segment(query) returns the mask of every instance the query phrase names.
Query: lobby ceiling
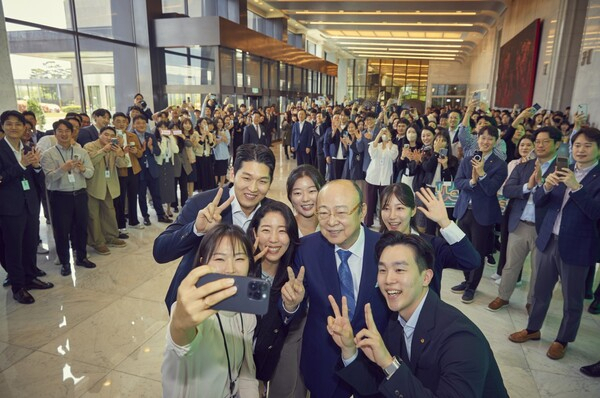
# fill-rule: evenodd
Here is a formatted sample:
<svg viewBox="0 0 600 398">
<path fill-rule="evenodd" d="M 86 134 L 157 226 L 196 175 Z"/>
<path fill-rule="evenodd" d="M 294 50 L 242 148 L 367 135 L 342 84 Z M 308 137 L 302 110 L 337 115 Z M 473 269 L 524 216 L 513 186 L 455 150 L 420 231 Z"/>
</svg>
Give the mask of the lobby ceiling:
<svg viewBox="0 0 600 398">
<path fill-rule="evenodd" d="M 325 42 L 331 43 L 357 58 L 393 58 L 434 59 L 454 61 L 463 61 L 487 33 L 506 9 L 505 1 L 487 1 L 471 0 L 466 1 L 364 0 L 360 1 L 334 0 L 248 0 L 248 3 L 276 13 L 280 12 L 289 18 L 288 27 L 292 29 L 302 27 L 308 30 L 317 30 Z"/>
</svg>

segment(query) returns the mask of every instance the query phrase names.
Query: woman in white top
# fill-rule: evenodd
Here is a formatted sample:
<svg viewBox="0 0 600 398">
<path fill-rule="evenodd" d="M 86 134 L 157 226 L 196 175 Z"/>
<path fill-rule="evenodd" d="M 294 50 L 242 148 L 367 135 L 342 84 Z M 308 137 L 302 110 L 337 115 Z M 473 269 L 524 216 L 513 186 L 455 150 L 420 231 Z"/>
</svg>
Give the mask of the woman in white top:
<svg viewBox="0 0 600 398">
<path fill-rule="evenodd" d="M 176 201 L 175 174 L 175 164 L 174 157 L 179 151 L 176 139 L 173 134 L 172 130 L 168 129 L 166 122 L 158 122 L 155 132 L 156 140 L 160 147 L 160 155 L 155 155 L 155 159 L 159 167 L 159 185 L 162 204 L 166 204 L 166 214 L 169 218 L 173 216 L 170 204 Z M 160 205 L 155 203 L 154 206 Z"/>
<path fill-rule="evenodd" d="M 288 199 L 292 205 L 295 214 L 295 218 L 298 225 L 299 237 L 301 237 L 318 231 L 318 221 L 316 215 L 316 208 L 318 192 L 325 183 L 324 178 L 316 168 L 311 165 L 305 164 L 293 169 L 288 178 L 286 184 Z"/>
<path fill-rule="evenodd" d="M 370 143 L 368 151 L 371 157 L 371 161 L 366 172 L 366 179 L 367 187 L 366 191 L 367 211 L 365 218 L 365 223 L 368 228 L 372 226 L 378 197 L 386 186 L 392 183 L 393 173 L 393 165 L 398 156 L 398 146 L 391 141 L 391 137 L 387 128 L 382 128 L 377 135 L 374 141 Z"/>
<path fill-rule="evenodd" d="M 218 224 L 205 235 L 200 244 L 195 263 L 200 265 L 193 269 L 183 281 L 178 289 L 177 300 L 172 306 L 169 326 L 167 330 L 165 355 L 162 367 L 163 397 L 258 398 L 258 383 L 256 379 L 252 348 L 256 319 L 255 315 L 212 310 L 212 306 L 236 293 L 236 289 L 233 285 L 233 279 L 225 278 L 209 283 L 197 288 L 196 283 L 205 275 L 213 272 L 217 273 L 244 276 L 248 275 L 256 276 L 256 268 L 252 254 L 252 245 L 246 235 L 239 227 L 227 224 Z"/>
<path fill-rule="evenodd" d="M 223 187 L 225 184 L 225 179 L 229 164 L 229 150 L 228 146 L 231 138 L 229 132 L 225 127 L 223 119 L 219 117 L 220 118 L 215 118 L 216 124 L 215 144 L 214 151 L 215 162 L 214 163 L 214 170 L 215 180 L 218 187 Z"/>
</svg>

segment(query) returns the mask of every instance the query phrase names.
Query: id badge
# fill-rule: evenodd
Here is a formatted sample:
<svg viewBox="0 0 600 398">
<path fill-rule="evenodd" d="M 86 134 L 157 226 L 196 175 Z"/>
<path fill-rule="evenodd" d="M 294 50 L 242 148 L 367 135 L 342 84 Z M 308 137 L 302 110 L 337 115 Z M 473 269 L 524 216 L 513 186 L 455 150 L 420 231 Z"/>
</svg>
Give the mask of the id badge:
<svg viewBox="0 0 600 398">
<path fill-rule="evenodd" d="M 26 191 L 30 190 L 30 186 L 28 180 L 24 179 L 21 181 L 23 190 Z"/>
<path fill-rule="evenodd" d="M 68 176 L 68 181 L 71 183 L 75 183 L 75 180 L 74 175 L 69 173 Z"/>
<path fill-rule="evenodd" d="M 105 178 L 108 178 L 106 179 L 110 178 L 110 170 L 105 170 Z"/>
</svg>

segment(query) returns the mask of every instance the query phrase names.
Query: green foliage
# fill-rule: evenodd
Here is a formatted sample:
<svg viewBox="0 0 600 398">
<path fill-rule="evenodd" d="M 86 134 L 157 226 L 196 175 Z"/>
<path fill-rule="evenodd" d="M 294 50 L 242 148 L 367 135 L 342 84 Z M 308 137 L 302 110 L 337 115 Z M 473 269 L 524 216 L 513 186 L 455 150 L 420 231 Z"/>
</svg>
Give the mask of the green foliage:
<svg viewBox="0 0 600 398">
<path fill-rule="evenodd" d="M 28 99 L 27 102 L 27 110 L 28 110 L 32 112 L 36 115 L 37 125 L 38 127 L 42 128 L 45 124 L 45 116 L 43 110 L 38 101 L 37 101 L 33 99 Z M 36 127 L 35 125 L 34 128 Z"/>
<path fill-rule="evenodd" d="M 77 105 L 66 105 L 61 108 L 62 111 L 66 113 L 72 112 L 81 113 L 81 106 Z"/>
</svg>

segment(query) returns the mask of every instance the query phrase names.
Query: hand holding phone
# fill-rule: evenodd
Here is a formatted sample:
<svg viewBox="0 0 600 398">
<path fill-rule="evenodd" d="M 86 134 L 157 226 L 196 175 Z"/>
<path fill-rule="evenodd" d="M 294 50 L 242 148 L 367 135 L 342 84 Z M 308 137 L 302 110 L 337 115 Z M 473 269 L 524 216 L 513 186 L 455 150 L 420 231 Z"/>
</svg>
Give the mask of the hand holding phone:
<svg viewBox="0 0 600 398">
<path fill-rule="evenodd" d="M 209 273 L 200 278 L 196 283 L 196 287 L 199 288 L 206 286 L 212 282 L 233 279 L 233 285 L 236 289 L 235 294 L 225 298 L 216 303 L 211 305 L 211 309 L 260 315 L 266 314 L 268 309 L 271 285 L 263 279 L 244 276 Z"/>
<path fill-rule="evenodd" d="M 556 162 L 556 170 L 558 171 L 564 168 L 568 168 L 568 158 L 564 157 L 557 157 Z"/>
</svg>

